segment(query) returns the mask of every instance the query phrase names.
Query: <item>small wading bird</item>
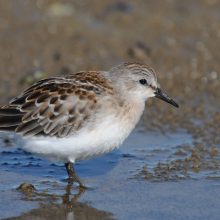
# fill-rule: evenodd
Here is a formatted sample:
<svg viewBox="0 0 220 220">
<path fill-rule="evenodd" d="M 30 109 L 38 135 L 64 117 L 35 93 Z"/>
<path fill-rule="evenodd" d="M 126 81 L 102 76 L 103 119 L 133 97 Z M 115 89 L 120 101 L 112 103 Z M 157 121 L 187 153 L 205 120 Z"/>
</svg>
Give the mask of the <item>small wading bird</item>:
<svg viewBox="0 0 220 220">
<path fill-rule="evenodd" d="M 74 171 L 73 164 L 78 161 L 87 160 L 91 158 L 107 154 L 119 147 L 132 131 L 139 120 L 145 107 L 145 101 L 151 97 L 156 97 L 165 101 L 178 108 L 178 104 L 158 88 L 156 75 L 152 68 L 144 63 L 134 62 L 127 62 L 113 68 L 109 71 L 84 71 L 63 76 L 59 76 L 43 79 L 39 81 L 27 89 L 5 106 L 0 109 L 0 135 L 13 140 L 27 151 L 56 162 L 64 162 L 70 179 L 75 179 L 81 187 L 86 188 L 86 186 Z"/>
</svg>

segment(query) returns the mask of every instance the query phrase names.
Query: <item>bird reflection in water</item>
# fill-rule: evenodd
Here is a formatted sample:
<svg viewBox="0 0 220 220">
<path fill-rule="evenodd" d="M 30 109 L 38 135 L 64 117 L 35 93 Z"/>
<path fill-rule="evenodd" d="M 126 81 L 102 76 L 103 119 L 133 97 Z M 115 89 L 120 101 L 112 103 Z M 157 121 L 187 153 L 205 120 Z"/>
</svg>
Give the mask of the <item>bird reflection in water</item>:
<svg viewBox="0 0 220 220">
<path fill-rule="evenodd" d="M 64 190 L 66 191 L 64 195 L 60 196 L 59 195 L 46 193 L 45 190 L 40 192 L 34 188 L 31 184 L 26 184 L 27 186 L 26 188 L 20 189 L 24 195 L 23 199 L 27 201 L 40 201 L 39 208 L 33 209 L 26 213 L 22 213 L 19 217 L 15 217 L 4 219 L 7 220 L 19 220 L 42 219 L 46 220 L 57 219 L 76 220 L 85 219 L 103 219 L 103 220 L 107 219 L 109 220 L 114 219 L 112 213 L 101 210 L 96 209 L 92 207 L 88 201 L 82 202 L 76 202 L 84 194 L 86 190 L 82 188 L 78 187 L 76 188 L 72 187 L 72 182 L 69 182 Z M 77 189 L 78 193 L 74 195 L 72 199 L 70 199 L 72 195 L 70 190 Z M 59 199 L 62 199 L 62 204 L 57 204 L 59 201 Z"/>
</svg>

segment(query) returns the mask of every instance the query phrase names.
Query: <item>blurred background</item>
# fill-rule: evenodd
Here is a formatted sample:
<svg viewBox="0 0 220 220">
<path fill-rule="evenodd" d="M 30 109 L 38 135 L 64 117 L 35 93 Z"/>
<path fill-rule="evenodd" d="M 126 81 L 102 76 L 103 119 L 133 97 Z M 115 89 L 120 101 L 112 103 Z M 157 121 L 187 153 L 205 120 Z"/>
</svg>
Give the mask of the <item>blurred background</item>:
<svg viewBox="0 0 220 220">
<path fill-rule="evenodd" d="M 220 89 L 219 74 L 220 70 L 219 59 L 220 25 L 219 20 L 220 2 L 216 0 L 195 0 L 185 1 L 163 0 L 111 1 L 92 0 L 65 0 L 61 1 L 53 0 L 18 0 L 6 1 L 0 0 L 0 104 L 4 105 L 12 98 L 18 95 L 28 86 L 42 78 L 85 70 L 107 70 L 125 61 L 141 61 L 151 65 L 156 72 L 161 89 L 169 95 L 180 105 L 180 109 L 176 109 L 157 99 L 149 99 L 146 103 L 146 111 L 140 123 L 148 130 L 165 132 L 170 130 L 191 133 L 196 140 L 201 142 L 202 147 L 207 147 L 217 153 L 220 140 L 219 136 L 220 132 L 219 121 Z"/>
<path fill-rule="evenodd" d="M 0 104 L 5 105 L 8 101 L 22 92 L 26 87 L 43 78 L 58 75 L 63 75 L 84 70 L 107 70 L 121 63 L 128 61 L 142 61 L 151 66 L 157 72 L 159 87 L 178 103 L 181 108 L 177 109 L 157 99 L 152 98 L 147 100 L 144 114 L 138 125 L 137 130 L 144 133 L 155 132 L 165 136 L 175 134 L 189 137 L 190 141 L 177 141 L 162 163 L 163 155 L 159 155 L 157 161 L 149 168 L 149 164 L 138 165 L 139 169 L 135 174 L 135 178 L 158 181 L 196 178 L 197 179 L 220 179 L 220 170 L 219 166 L 220 158 L 219 152 L 220 148 L 220 116 L 219 112 L 220 102 L 220 52 L 220 0 L 188 0 L 184 1 L 166 0 L 125 0 L 121 1 L 113 0 L 106 1 L 96 0 L 12 0 L 8 1 L 0 0 Z"/>
<path fill-rule="evenodd" d="M 161 88 L 179 103 L 181 109 L 177 110 L 153 98 L 147 101 L 148 110 L 155 120 L 153 124 L 163 123 L 172 124 L 172 129 L 178 126 L 173 121 L 181 121 L 181 127 L 191 126 L 195 119 L 204 119 L 208 113 L 212 113 L 206 119 L 212 119 L 219 107 L 219 64 L 220 56 L 219 51 L 220 27 L 219 18 L 220 2 L 216 0 L 201 0 L 181 1 L 167 0 L 163 1 L 157 0 L 118 1 L 114 0 L 106 1 L 92 0 L 77 0 L 73 1 L 69 0 L 58 1 L 52 0 L 18 0 L 6 1 L 0 0 L 0 75 L 1 79 L 0 86 L 0 101 L 2 105 L 39 79 L 56 75 L 61 75 L 84 70 L 107 70 L 125 61 L 142 61 L 150 65 L 156 71 Z M 165 108 L 166 112 L 161 113 L 160 108 Z M 192 120 L 184 122 L 187 118 Z"/>
</svg>

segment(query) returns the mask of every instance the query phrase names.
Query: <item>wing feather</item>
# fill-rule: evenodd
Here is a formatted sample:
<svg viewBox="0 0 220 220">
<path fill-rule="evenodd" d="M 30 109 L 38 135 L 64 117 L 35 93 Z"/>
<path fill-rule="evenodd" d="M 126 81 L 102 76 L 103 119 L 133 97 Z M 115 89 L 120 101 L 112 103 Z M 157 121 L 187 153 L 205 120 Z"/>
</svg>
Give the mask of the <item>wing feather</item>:
<svg viewBox="0 0 220 220">
<path fill-rule="evenodd" d="M 34 120 L 24 123 L 23 122 L 19 124 L 19 125 L 16 129 L 15 131 L 18 133 L 22 133 L 27 132 L 39 126 L 39 124 L 38 120 Z"/>
<path fill-rule="evenodd" d="M 99 72 L 80 72 L 82 73 L 71 74 L 67 76 L 62 76 L 45 79 L 39 81 L 27 89 L 20 95 L 12 100 L 11 101 L 8 106 L 5 106 L 0 109 L 0 131 L 7 131 L 21 133 L 24 137 L 41 136 L 47 136 L 66 137 L 77 134 L 79 132 L 86 126 L 86 124 L 95 120 L 95 113 L 101 106 L 97 103 L 100 96 L 107 94 L 112 94 L 112 88 L 100 77 Z"/>
<path fill-rule="evenodd" d="M 35 127 L 34 129 L 27 131 L 21 135 L 23 135 L 23 137 L 27 137 L 25 138 L 30 137 L 31 137 L 36 135 L 44 130 L 44 127 L 42 126 L 37 126 L 39 127 Z"/>
</svg>

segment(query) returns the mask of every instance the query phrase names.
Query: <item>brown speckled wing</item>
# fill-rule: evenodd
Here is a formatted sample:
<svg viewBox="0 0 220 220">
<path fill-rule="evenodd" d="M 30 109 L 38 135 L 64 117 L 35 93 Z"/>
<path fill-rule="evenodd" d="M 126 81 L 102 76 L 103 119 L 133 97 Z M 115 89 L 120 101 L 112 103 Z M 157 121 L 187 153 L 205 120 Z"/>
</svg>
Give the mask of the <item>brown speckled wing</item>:
<svg viewBox="0 0 220 220">
<path fill-rule="evenodd" d="M 112 94 L 112 88 L 107 84 L 105 80 L 100 77 L 99 72 L 90 71 L 88 72 L 81 72 L 64 76 L 50 78 L 42 80 L 25 90 L 22 94 L 11 101 L 8 106 L 4 106 L 0 111 L 0 130 L 9 131 L 14 131 L 21 134 L 25 137 L 42 135 L 46 136 L 67 137 L 76 134 L 85 127 L 86 124 L 93 121 L 95 117 L 95 113 L 100 106 L 98 103 L 98 99 L 105 94 Z"/>
</svg>

